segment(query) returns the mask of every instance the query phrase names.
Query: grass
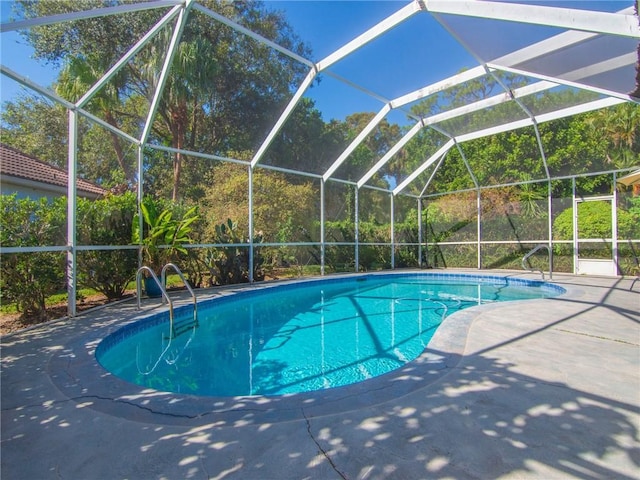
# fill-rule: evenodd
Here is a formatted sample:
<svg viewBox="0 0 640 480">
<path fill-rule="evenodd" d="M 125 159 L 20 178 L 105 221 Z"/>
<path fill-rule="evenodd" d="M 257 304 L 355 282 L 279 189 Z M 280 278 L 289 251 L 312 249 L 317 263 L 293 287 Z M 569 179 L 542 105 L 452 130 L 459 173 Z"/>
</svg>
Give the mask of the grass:
<svg viewBox="0 0 640 480">
<path fill-rule="evenodd" d="M 66 291 L 53 294 L 46 298 L 45 303 L 47 307 L 58 305 L 62 303 L 66 303 L 68 299 L 68 295 Z M 19 313 L 15 303 L 8 303 L 0 305 L 0 313 L 7 314 L 14 314 Z M 99 294 L 95 289 L 89 288 L 79 289 L 77 293 L 78 298 L 80 299 Z"/>
<path fill-rule="evenodd" d="M 67 303 L 68 299 L 68 294 L 65 290 L 46 297 L 45 303 L 46 307 L 51 307 L 62 304 Z M 97 295 L 103 295 L 93 288 L 82 288 L 77 291 L 77 297 L 79 300 Z M 0 306 L 0 314 L 15 314 L 20 313 L 17 309 L 17 305 L 14 303 L 5 303 Z M 170 288 L 184 286 L 178 275 L 167 275 L 167 286 Z M 131 281 L 127 286 L 127 291 L 135 292 L 136 288 L 135 281 Z"/>
<path fill-rule="evenodd" d="M 318 265 L 293 265 L 289 267 L 271 268 L 266 269 L 268 275 L 273 277 L 282 278 L 296 278 L 304 276 L 316 276 L 321 274 L 321 267 Z"/>
</svg>

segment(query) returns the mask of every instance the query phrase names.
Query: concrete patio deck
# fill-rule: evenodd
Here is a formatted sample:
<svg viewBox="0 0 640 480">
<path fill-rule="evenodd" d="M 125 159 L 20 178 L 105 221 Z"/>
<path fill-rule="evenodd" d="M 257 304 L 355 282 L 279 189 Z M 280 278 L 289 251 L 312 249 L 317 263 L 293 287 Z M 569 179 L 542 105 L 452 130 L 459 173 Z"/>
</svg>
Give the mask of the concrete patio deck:
<svg viewBox="0 0 640 480">
<path fill-rule="evenodd" d="M 6 479 L 426 479 L 557 479 L 562 478 L 639 479 L 640 471 L 640 282 L 630 291 L 631 279 L 580 277 L 556 274 L 553 281 L 568 290 L 558 298 L 487 305 L 466 310 L 447 318 L 420 358 L 389 374 L 352 386 L 320 392 L 282 397 L 197 398 L 146 390 L 119 380 L 98 367 L 92 354 L 99 340 L 133 315 L 133 302 L 112 306 L 72 320 L 52 323 L 1 338 L 1 478 Z M 498 272 L 524 278 L 539 278 L 519 272 Z"/>
</svg>

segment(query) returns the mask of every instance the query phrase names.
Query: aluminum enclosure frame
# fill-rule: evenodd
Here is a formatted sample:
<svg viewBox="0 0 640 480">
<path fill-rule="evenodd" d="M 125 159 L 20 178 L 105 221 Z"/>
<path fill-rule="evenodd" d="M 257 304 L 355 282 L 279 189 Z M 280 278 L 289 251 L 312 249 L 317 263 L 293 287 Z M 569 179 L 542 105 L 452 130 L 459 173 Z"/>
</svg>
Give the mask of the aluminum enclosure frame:
<svg viewBox="0 0 640 480">
<path fill-rule="evenodd" d="M 447 141 L 399 184 L 388 191 L 392 209 L 395 196 L 407 194 L 406 189 L 437 161 L 440 169 L 449 150 L 456 147 L 461 154 L 477 191 L 481 190 L 461 147 L 464 142 L 528 126 L 534 128 L 548 183 L 552 180 L 546 161 L 545 149 L 538 129 L 540 123 L 628 102 L 638 103 L 638 99 L 617 91 L 591 86 L 581 80 L 588 77 L 634 63 L 638 58 L 628 56 L 616 57 L 567 74 L 560 78 L 518 68 L 520 63 L 587 40 L 599 35 L 640 39 L 640 28 L 637 17 L 629 10 L 613 13 L 488 1 L 464 0 L 413 0 L 385 19 L 317 62 L 303 57 L 192 0 L 156 0 L 13 22 L 2 23 L 0 33 L 71 21 L 153 9 L 169 9 L 159 21 L 139 40 L 75 103 L 69 102 L 50 90 L 0 64 L 2 74 L 60 104 L 69 111 L 68 186 L 68 243 L 66 247 L 68 264 L 69 314 L 75 316 L 76 252 L 83 248 L 77 244 L 75 233 L 76 205 L 77 125 L 80 115 L 105 128 L 136 146 L 138 153 L 138 202 L 142 201 L 143 191 L 142 174 L 145 148 L 153 148 L 169 152 L 178 150 L 147 143 L 172 61 L 191 10 L 196 10 L 309 67 L 309 72 L 257 150 L 250 162 L 184 150 L 180 153 L 221 161 L 247 165 L 249 178 L 250 226 L 253 218 L 252 193 L 252 177 L 254 168 L 266 168 L 320 179 L 322 204 L 321 250 L 323 260 L 325 251 L 324 212 L 324 187 L 327 180 L 350 183 L 356 186 L 356 214 L 358 210 L 358 189 L 373 187 L 367 183 L 422 129 L 435 128 L 448 137 Z M 380 110 L 323 174 L 317 175 L 260 164 L 266 152 L 316 77 L 323 71 L 380 100 L 379 96 L 331 73 L 330 67 L 414 16 L 426 13 L 432 14 L 442 24 L 441 15 L 463 16 L 558 27 L 569 31 L 486 63 L 461 38 L 455 38 L 479 63 L 470 69 L 396 98 L 384 101 Z M 83 109 L 89 102 L 127 62 L 136 56 L 160 30 L 174 21 L 173 33 L 140 138 L 135 138 Z M 494 77 L 503 89 L 503 93 L 460 107 L 423 118 L 415 118 L 415 125 L 358 180 L 353 183 L 334 178 L 334 174 L 353 152 L 393 110 L 401 110 L 409 104 L 486 75 Z M 441 122 L 512 101 L 523 111 L 526 118 L 459 135 L 442 129 Z M 599 94 L 605 98 L 538 115 L 532 114 L 519 99 L 559 86 L 575 88 Z M 512 90 L 500 82 L 499 73 L 511 73 L 538 79 L 536 83 Z M 356 216 L 356 262 L 357 266 L 358 220 Z M 420 192 L 419 200 L 423 197 L 431 178 Z M 251 259 L 254 246 L 250 239 Z"/>
</svg>

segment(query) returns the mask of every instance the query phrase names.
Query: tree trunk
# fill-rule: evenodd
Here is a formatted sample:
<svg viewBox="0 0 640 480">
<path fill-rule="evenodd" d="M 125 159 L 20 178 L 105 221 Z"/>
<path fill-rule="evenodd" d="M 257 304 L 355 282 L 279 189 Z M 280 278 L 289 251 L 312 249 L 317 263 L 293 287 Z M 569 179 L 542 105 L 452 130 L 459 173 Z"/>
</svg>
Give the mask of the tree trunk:
<svg viewBox="0 0 640 480">
<path fill-rule="evenodd" d="M 118 163 L 124 174 L 127 182 L 133 182 L 133 176 L 132 172 L 128 167 L 126 163 L 125 158 L 124 152 L 119 138 L 114 132 L 110 131 L 110 133 L 115 152 L 116 152 L 117 158 Z M 115 127 L 118 128 L 117 122 L 110 111 L 108 109 L 105 113 L 106 122 Z"/>
<path fill-rule="evenodd" d="M 179 185 L 181 170 L 182 158 L 182 154 L 179 152 L 175 154 L 173 164 L 173 174 L 174 180 L 172 194 L 172 199 L 175 203 L 178 201 L 179 189 Z M 181 148 L 180 146 L 175 148 Z"/>
<path fill-rule="evenodd" d="M 186 138 L 187 114 L 186 104 L 183 103 L 179 105 L 176 111 L 171 115 L 173 124 L 172 126 L 173 144 L 174 148 L 180 150 L 184 147 Z M 179 186 L 181 174 L 182 161 L 183 159 L 182 153 L 178 152 L 174 155 L 173 166 L 173 184 L 172 199 L 175 203 L 179 198 Z"/>
</svg>

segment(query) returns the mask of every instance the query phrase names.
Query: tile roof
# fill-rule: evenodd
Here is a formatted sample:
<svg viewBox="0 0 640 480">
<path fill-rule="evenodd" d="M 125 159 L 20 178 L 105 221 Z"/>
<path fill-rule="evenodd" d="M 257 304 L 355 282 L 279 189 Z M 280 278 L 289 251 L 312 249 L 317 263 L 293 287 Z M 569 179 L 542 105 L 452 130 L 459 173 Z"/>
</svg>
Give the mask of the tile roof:
<svg viewBox="0 0 640 480">
<path fill-rule="evenodd" d="M 42 183 L 52 185 L 63 187 L 67 187 L 67 171 L 38 160 L 19 151 L 7 145 L 0 143 L 0 174 L 3 176 L 11 176 Z M 91 182 L 78 178 L 77 181 L 77 191 L 84 192 L 96 195 L 104 195 L 107 191 L 99 186 Z"/>
</svg>

